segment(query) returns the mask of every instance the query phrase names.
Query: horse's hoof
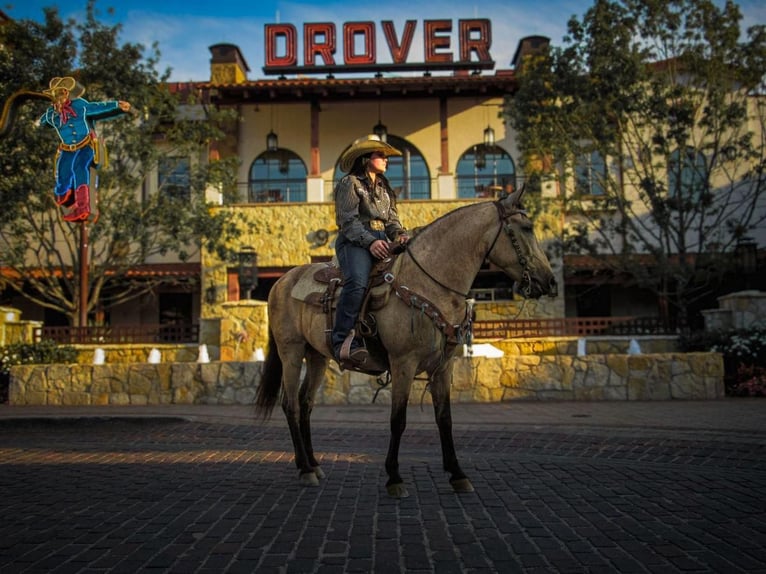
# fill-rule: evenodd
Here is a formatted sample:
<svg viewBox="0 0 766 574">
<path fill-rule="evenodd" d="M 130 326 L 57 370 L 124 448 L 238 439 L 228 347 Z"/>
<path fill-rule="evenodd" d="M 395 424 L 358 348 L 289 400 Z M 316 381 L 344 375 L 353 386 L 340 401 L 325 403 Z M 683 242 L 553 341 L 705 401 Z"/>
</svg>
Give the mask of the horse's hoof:
<svg viewBox="0 0 766 574">
<path fill-rule="evenodd" d="M 324 479 L 326 475 L 325 474 L 321 467 L 317 466 L 313 468 L 314 473 L 319 480 Z"/>
<path fill-rule="evenodd" d="M 397 498 L 405 498 L 409 497 L 409 493 L 403 483 L 396 484 L 386 485 L 387 492 L 390 497 Z"/>
<path fill-rule="evenodd" d="M 474 489 L 469 479 L 467 478 L 460 478 L 462 479 L 451 480 L 450 483 L 452 487 L 455 492 L 474 492 Z"/>
<path fill-rule="evenodd" d="M 301 473 L 299 477 L 300 483 L 304 486 L 313 486 L 311 487 L 319 486 L 319 480 L 315 472 L 311 471 L 306 473 Z"/>
</svg>

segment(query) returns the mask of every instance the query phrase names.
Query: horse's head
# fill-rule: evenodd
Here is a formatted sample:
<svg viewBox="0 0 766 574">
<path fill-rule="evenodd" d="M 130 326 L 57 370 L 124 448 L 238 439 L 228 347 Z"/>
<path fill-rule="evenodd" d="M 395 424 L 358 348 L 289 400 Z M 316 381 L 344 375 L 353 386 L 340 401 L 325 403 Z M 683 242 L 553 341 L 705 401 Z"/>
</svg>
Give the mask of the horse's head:
<svg viewBox="0 0 766 574">
<path fill-rule="evenodd" d="M 558 292 L 557 284 L 549 261 L 535 236 L 532 222 L 521 205 L 521 198 L 524 192 L 522 188 L 495 202 L 502 225 L 487 256 L 491 262 L 499 267 L 517 282 L 519 292 L 526 298 L 538 298 L 545 294 L 555 298 Z"/>
</svg>

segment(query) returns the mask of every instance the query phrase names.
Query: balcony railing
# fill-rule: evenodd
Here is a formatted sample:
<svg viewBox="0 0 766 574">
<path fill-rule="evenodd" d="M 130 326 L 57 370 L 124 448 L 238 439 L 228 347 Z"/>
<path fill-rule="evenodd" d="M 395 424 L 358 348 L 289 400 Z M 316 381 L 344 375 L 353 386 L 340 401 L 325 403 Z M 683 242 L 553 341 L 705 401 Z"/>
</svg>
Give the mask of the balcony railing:
<svg viewBox="0 0 766 574">
<path fill-rule="evenodd" d="M 675 335 L 679 333 L 676 327 L 666 324 L 658 317 L 577 317 L 573 318 L 537 319 L 525 319 L 490 321 L 476 321 L 473 326 L 474 339 L 506 339 L 532 337 L 574 336 L 580 337 L 589 336 L 603 336 L 616 335 L 620 336 L 651 335 Z"/>
<path fill-rule="evenodd" d="M 199 339 L 199 325 L 183 324 L 174 325 L 168 324 L 148 325 L 89 326 L 85 327 L 53 326 L 42 327 L 36 335 L 37 340 L 52 340 L 59 344 L 142 344 L 153 343 L 162 344 L 185 343 L 197 343 Z"/>
</svg>

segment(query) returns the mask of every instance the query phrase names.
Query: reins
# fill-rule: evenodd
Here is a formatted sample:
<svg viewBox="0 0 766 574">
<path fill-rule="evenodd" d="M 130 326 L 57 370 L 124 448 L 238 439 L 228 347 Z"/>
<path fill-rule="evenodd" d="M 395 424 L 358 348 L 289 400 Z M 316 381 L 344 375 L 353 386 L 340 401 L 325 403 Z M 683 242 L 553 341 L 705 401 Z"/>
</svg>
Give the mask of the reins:
<svg viewBox="0 0 766 574">
<path fill-rule="evenodd" d="M 405 251 L 420 270 L 430 279 L 438 285 L 446 290 L 461 296 L 468 299 L 469 294 L 458 291 L 446 285 L 440 281 L 428 272 L 420 263 L 414 256 L 408 247 Z"/>
<path fill-rule="evenodd" d="M 465 298 L 469 298 L 469 293 L 463 293 L 446 285 L 427 271 L 421 264 L 414 255 L 407 244 L 405 251 L 420 270 L 432 281 L 444 289 Z M 509 215 L 506 214 L 504 208 L 498 200 L 493 202 L 497 210 L 500 221 L 500 225 L 490 246 L 483 258 L 485 260 L 494 248 L 501 233 L 505 226 L 504 221 Z M 512 232 L 513 231 L 509 231 L 512 243 L 516 250 L 519 261 L 525 268 L 525 274 L 527 271 L 526 259 L 521 255 L 520 248 Z"/>
</svg>

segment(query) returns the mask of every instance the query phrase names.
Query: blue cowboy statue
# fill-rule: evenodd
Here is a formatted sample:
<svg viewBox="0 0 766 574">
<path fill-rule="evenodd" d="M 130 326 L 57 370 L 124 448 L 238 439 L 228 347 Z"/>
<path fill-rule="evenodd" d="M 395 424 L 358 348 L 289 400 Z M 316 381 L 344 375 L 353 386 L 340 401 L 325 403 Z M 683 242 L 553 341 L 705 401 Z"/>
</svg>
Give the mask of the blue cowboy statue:
<svg viewBox="0 0 766 574">
<path fill-rule="evenodd" d="M 40 119 L 40 125 L 51 125 L 57 132 L 61 141 L 58 147 L 55 160 L 55 200 L 57 205 L 70 209 L 62 216 L 65 221 L 73 222 L 87 220 L 91 214 L 91 168 L 97 169 L 104 159 L 104 148 L 100 144 L 94 128 L 94 121 L 112 119 L 130 111 L 129 102 L 115 100 L 99 102 L 89 102 L 81 97 L 86 89 L 72 77 L 56 77 L 50 80 L 49 88 L 42 92 L 54 101 Z"/>
</svg>

